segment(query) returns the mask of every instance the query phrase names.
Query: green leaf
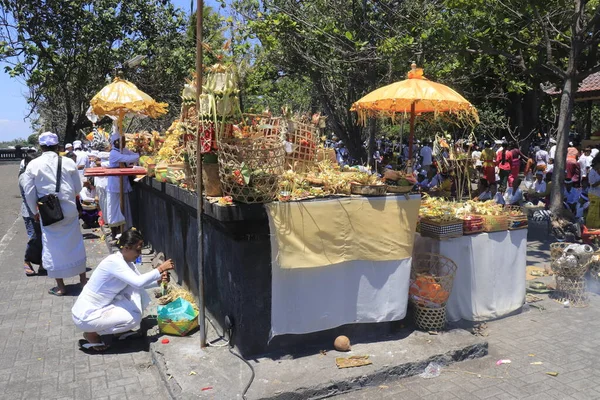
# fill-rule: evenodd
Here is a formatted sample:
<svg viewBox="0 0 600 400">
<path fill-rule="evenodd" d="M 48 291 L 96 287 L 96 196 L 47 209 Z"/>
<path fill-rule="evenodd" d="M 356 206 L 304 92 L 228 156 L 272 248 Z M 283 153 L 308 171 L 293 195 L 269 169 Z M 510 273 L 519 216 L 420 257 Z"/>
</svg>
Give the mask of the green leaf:
<svg viewBox="0 0 600 400">
<path fill-rule="evenodd" d="M 353 39 L 353 35 L 350 31 L 346 31 L 345 33 L 345 37 L 349 40 L 352 41 Z"/>
<path fill-rule="evenodd" d="M 249 185 L 250 182 L 251 172 L 247 165 L 243 162 L 241 165 L 241 169 L 240 171 L 244 181 L 246 185 Z"/>
</svg>

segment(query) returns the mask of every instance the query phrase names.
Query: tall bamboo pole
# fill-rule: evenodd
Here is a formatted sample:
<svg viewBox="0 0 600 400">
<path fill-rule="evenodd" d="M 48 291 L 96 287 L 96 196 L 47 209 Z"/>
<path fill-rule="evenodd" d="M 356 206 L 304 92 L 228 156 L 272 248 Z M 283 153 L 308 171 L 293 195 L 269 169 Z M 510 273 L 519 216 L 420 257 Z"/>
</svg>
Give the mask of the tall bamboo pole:
<svg viewBox="0 0 600 400">
<path fill-rule="evenodd" d="M 203 37 L 202 33 L 203 23 L 203 0 L 197 0 L 196 37 L 196 79 L 197 85 L 196 92 L 196 96 L 197 130 L 197 139 L 196 156 L 197 160 L 196 183 L 197 205 L 197 224 L 198 228 L 197 245 L 198 269 L 198 284 L 199 312 L 198 318 L 200 334 L 201 348 L 206 348 L 205 308 L 204 291 L 203 244 L 203 223 L 202 219 L 203 209 L 202 182 L 203 170 L 202 171 L 201 135 L 199 134 L 200 122 L 200 97 L 202 90 L 203 76 L 202 69 L 203 49 L 202 45 Z"/>
</svg>

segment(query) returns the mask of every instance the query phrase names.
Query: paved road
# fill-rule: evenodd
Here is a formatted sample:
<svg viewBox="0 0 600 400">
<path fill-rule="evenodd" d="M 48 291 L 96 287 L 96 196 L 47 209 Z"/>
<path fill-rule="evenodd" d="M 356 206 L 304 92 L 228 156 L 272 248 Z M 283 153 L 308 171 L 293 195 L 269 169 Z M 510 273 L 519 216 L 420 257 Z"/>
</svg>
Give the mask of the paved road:
<svg viewBox="0 0 600 400">
<path fill-rule="evenodd" d="M 21 201 L 14 196 L 19 194 L 16 178 L 18 165 L 0 164 L 0 202 L 2 209 L 0 216 L 0 274 L 4 288 L 0 293 L 0 400 L 31 399 L 145 399 L 149 398 L 162 399 L 168 398 L 155 368 L 152 364 L 145 343 L 133 342 L 121 346 L 117 354 L 87 355 L 79 350 L 77 342 L 82 336 L 76 330 L 71 319 L 70 312 L 76 296 L 55 297 L 47 293 L 53 282 L 47 277 L 26 277 L 23 272 L 22 261 L 27 236 L 23 223 L 17 218 Z M 93 267 L 108 254 L 106 247 L 91 231 L 87 231 L 85 241 L 89 267 Z M 66 283 L 74 295 L 78 292 L 78 279 L 67 279 Z"/>
<path fill-rule="evenodd" d="M 19 162 L 5 162 L 0 162 L 0 203 L 2 208 L 2 212 L 0 212 L 0 240 L 10 228 L 20 214 L 20 206 L 21 202 L 19 189 L 17 183 Z"/>
<path fill-rule="evenodd" d="M 400 399 L 414 400 L 431 399 L 479 399 L 502 400 L 600 399 L 600 348 L 597 344 L 600 339 L 600 296 L 590 293 L 590 305 L 586 308 L 567 308 L 546 296 L 539 296 L 545 299 L 535 304 L 544 307 L 544 311 L 534 308 L 519 315 L 488 323 L 489 356 L 483 358 L 455 364 L 442 368 L 441 376 L 431 379 L 425 379 L 417 376 L 397 381 L 392 381 L 381 386 L 336 397 L 343 400 Z M 496 362 L 501 359 L 510 359 L 512 363 L 498 366 Z M 559 372 L 557 377 L 550 376 L 545 372 Z M 535 244 L 530 247 L 530 252 L 537 252 Z M 531 365 L 539 361 L 542 365 Z"/>
</svg>

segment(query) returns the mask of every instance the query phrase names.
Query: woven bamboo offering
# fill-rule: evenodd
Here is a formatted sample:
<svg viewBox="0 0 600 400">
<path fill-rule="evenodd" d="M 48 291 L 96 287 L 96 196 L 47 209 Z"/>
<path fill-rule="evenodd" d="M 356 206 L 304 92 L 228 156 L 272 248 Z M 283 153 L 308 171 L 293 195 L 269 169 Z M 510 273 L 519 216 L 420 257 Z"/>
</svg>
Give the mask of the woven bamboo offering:
<svg viewBox="0 0 600 400">
<path fill-rule="evenodd" d="M 560 302 L 564 302 L 568 301 L 571 306 L 576 307 L 586 307 L 589 303 L 589 299 L 586 293 L 587 287 L 585 276 L 588 269 L 595 269 L 597 262 L 597 257 L 591 253 L 591 247 L 588 246 L 586 251 L 580 251 L 568 247 L 573 244 L 561 242 L 550 244 L 552 264 L 551 262 L 552 269 L 555 274 L 556 284 L 556 289 L 551 297 Z M 578 249 L 585 249 L 587 248 L 583 246 Z"/>
<path fill-rule="evenodd" d="M 568 246 L 570 245 L 570 243 L 562 242 L 558 242 L 550 244 L 550 250 L 551 260 L 553 261 L 559 258 L 563 254 L 563 250 Z"/>
<path fill-rule="evenodd" d="M 508 215 L 482 215 L 484 222 L 484 232 L 493 232 L 504 231 L 508 230 L 509 224 Z"/>
<path fill-rule="evenodd" d="M 291 122 L 288 124 L 287 141 L 292 145 L 292 153 L 286 154 L 286 168 L 291 169 L 297 172 L 304 172 L 309 170 L 316 164 L 317 158 L 317 152 L 319 140 L 318 131 L 315 125 L 296 122 Z"/>
<path fill-rule="evenodd" d="M 457 267 L 455 263 L 450 259 L 442 255 L 431 253 L 422 253 L 413 257 L 411 273 L 411 285 L 409 291 L 410 300 L 414 306 L 415 312 L 415 322 L 418 328 L 427 331 L 437 331 L 445 329 L 446 319 L 446 304 L 450 296 Z"/>
<path fill-rule="evenodd" d="M 480 216 L 474 215 L 466 216 L 463 220 L 463 234 L 466 235 L 479 233 L 484 232 L 484 219 Z"/>
<path fill-rule="evenodd" d="M 527 216 L 523 211 L 521 206 L 517 206 L 505 205 L 505 211 L 509 213 L 508 216 L 508 229 L 513 230 L 524 229 L 528 227 L 528 220 Z"/>
<path fill-rule="evenodd" d="M 219 172 L 223 194 L 227 196 L 231 196 L 234 200 L 245 203 L 265 203 L 275 200 L 279 192 L 279 186 L 280 176 L 284 173 L 285 153 L 283 144 L 278 138 L 268 137 L 259 137 L 255 138 L 235 139 L 225 139 L 219 142 Z"/>
<path fill-rule="evenodd" d="M 587 294 L 587 286 L 585 278 L 581 277 L 570 277 L 556 276 L 556 290 L 552 293 L 551 298 L 562 303 L 569 302 L 570 307 L 587 307 L 589 304 L 589 298 Z"/>
<path fill-rule="evenodd" d="M 421 235 L 438 239 L 447 239 L 463 236 L 463 221 L 455 218 L 444 220 L 439 220 L 426 217 L 420 218 L 420 231 Z"/>
</svg>

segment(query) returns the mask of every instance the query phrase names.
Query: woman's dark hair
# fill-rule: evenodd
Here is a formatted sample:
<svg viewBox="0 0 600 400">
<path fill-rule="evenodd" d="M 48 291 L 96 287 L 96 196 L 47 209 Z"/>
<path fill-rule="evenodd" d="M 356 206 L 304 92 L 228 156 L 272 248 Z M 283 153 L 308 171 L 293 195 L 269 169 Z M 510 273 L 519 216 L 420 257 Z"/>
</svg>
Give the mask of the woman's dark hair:
<svg viewBox="0 0 600 400">
<path fill-rule="evenodd" d="M 20 175 L 24 172 L 27 166 L 31 161 L 37 157 L 36 154 L 37 153 L 27 153 L 24 158 L 24 162 L 23 169 L 20 173 L 19 175 Z"/>
<path fill-rule="evenodd" d="M 503 151 L 502 149 L 501 163 L 507 162 L 506 161 L 506 153 L 508 149 L 508 144 L 507 142 L 503 142 L 502 145 Z"/>
<path fill-rule="evenodd" d="M 140 241 L 144 241 L 143 235 L 139 231 L 134 228 L 131 228 L 122 233 L 122 234 L 118 241 L 118 248 L 131 247 L 137 245 Z"/>
</svg>

